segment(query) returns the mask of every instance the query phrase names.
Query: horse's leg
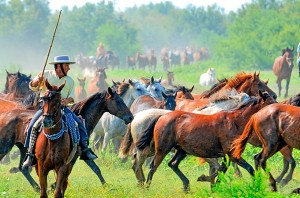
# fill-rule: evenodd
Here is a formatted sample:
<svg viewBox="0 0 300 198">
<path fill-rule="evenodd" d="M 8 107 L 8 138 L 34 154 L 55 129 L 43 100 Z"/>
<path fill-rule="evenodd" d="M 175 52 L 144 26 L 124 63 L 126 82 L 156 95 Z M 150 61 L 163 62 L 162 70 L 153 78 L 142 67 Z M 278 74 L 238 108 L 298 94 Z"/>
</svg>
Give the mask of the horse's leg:
<svg viewBox="0 0 300 198">
<path fill-rule="evenodd" d="M 209 165 L 210 167 L 209 172 L 209 176 L 207 176 L 203 174 L 202 175 L 198 177 L 197 181 L 207 181 L 213 183 L 214 183 L 215 179 L 215 177 L 216 177 L 218 173 L 218 169 L 220 168 L 220 165 L 217 158 L 206 158 L 205 160 Z"/>
<path fill-rule="evenodd" d="M 138 181 L 138 185 L 141 186 L 143 186 L 145 181 L 145 178 L 144 174 L 143 169 L 142 167 L 147 157 L 143 152 L 137 151 L 137 152 L 133 154 L 132 159 L 132 168 Z"/>
<path fill-rule="evenodd" d="M 103 185 L 104 184 L 106 183 L 106 182 L 103 177 L 101 173 L 100 169 L 93 160 L 85 160 L 85 162 L 94 172 L 98 177 Z"/>
<path fill-rule="evenodd" d="M 36 182 L 32 177 L 30 174 L 29 168 L 22 169 L 22 165 L 26 155 L 27 150 L 24 146 L 23 144 L 17 144 L 15 145 L 19 148 L 20 152 L 20 159 L 18 168 L 22 173 L 27 180 L 37 193 L 38 192 L 40 191 L 40 187 L 39 186 Z M 12 171 L 12 170 L 13 169 L 9 170 Z"/>
<path fill-rule="evenodd" d="M 152 162 L 150 166 L 150 171 L 149 171 L 146 183 L 146 186 L 149 187 L 151 183 L 153 176 L 156 171 L 158 167 L 161 163 L 165 157 L 171 149 L 172 148 L 168 149 L 164 148 L 164 150 L 156 150 L 156 153 Z"/>
<path fill-rule="evenodd" d="M 111 135 L 109 134 L 112 134 L 108 131 L 106 131 L 104 137 L 102 148 L 102 152 L 105 152 L 107 145 L 108 144 L 110 139 L 111 139 Z"/>
<path fill-rule="evenodd" d="M 96 134 L 94 134 L 93 140 L 94 150 L 99 150 L 100 146 L 101 146 L 101 142 L 102 138 L 100 135 Z"/>
<path fill-rule="evenodd" d="M 175 154 L 171 160 L 168 164 L 168 165 L 179 177 L 183 183 L 183 189 L 185 192 L 189 191 L 189 182 L 188 178 L 184 175 L 178 167 L 179 163 L 186 157 L 186 152 L 182 149 L 178 149 Z"/>
<path fill-rule="evenodd" d="M 281 179 L 282 179 L 283 175 L 287 172 L 289 165 L 290 164 L 291 164 L 291 168 L 289 174 L 282 180 L 281 184 L 283 186 L 287 184 L 292 178 L 293 173 L 296 166 L 296 163 L 293 157 L 292 156 L 292 151 L 289 147 L 285 146 L 287 147 L 283 147 L 280 151 L 284 157 L 284 168 L 283 172 L 285 172 L 282 176 Z M 280 182 L 280 180 L 278 181 L 278 177 L 276 180 L 277 182 Z M 286 171 L 285 169 L 286 167 Z"/>
<path fill-rule="evenodd" d="M 1 159 L 0 163 L 6 165 L 8 165 L 10 162 L 10 152 L 9 152 Z"/>
<path fill-rule="evenodd" d="M 234 158 L 233 159 L 231 155 L 230 158 L 230 160 L 235 163 L 242 167 L 249 172 L 250 175 L 254 176 L 254 170 L 252 166 L 246 161 L 242 158 L 238 159 Z"/>
<path fill-rule="evenodd" d="M 36 167 L 37 173 L 39 178 L 40 188 L 40 197 L 42 198 L 46 198 L 48 197 L 47 192 L 47 176 L 49 172 L 50 171 L 45 170 L 44 171 L 42 167 L 39 163 Z"/>
<path fill-rule="evenodd" d="M 242 175 L 242 174 L 239 168 L 236 163 L 232 163 L 233 168 L 235 169 L 235 173 L 234 173 L 236 176 L 241 177 Z"/>
<path fill-rule="evenodd" d="M 114 146 L 114 153 L 117 154 L 118 154 L 119 149 L 121 144 L 121 140 L 117 138 L 113 138 L 113 141 L 112 139 Z"/>
<path fill-rule="evenodd" d="M 287 79 L 286 80 L 286 85 L 285 89 L 286 89 L 284 97 L 287 98 L 288 96 L 288 92 L 290 80 L 289 78 Z"/>
<path fill-rule="evenodd" d="M 56 172 L 57 176 L 56 181 L 56 187 L 54 193 L 54 197 L 57 198 L 63 198 L 66 189 L 67 183 L 68 173 L 70 170 L 70 166 L 68 165 L 64 165 L 60 167 L 59 168 Z"/>
<path fill-rule="evenodd" d="M 279 94 L 279 98 L 281 95 L 281 87 L 282 89 L 281 84 L 281 80 L 278 79 L 277 82 Z"/>
</svg>

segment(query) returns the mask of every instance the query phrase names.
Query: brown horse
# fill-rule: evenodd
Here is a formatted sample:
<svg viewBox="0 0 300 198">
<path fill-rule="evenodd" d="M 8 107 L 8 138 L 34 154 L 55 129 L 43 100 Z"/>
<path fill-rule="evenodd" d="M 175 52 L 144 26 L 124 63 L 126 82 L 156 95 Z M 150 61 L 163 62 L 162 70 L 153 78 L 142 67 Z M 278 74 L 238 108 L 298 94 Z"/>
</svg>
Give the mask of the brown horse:
<svg viewBox="0 0 300 198">
<path fill-rule="evenodd" d="M 19 72 L 19 71 L 15 73 L 10 73 L 7 71 L 6 70 L 7 74 L 4 92 L 1 93 L 0 97 L 7 100 L 15 100 L 13 101 L 21 100 L 29 96 L 31 92 L 31 91 L 29 88 L 29 83 L 31 80 L 31 75 L 28 76 L 24 74 Z"/>
<path fill-rule="evenodd" d="M 161 84 L 165 87 L 174 87 L 173 83 L 174 79 L 174 72 L 168 71 L 167 72 L 167 79 L 163 80 L 162 80 Z"/>
<path fill-rule="evenodd" d="M 126 58 L 126 62 L 129 70 L 130 69 L 135 70 L 136 68 L 136 61 L 134 57 L 128 56 Z"/>
<path fill-rule="evenodd" d="M 105 70 L 107 68 L 98 68 L 96 71 L 94 78 L 89 82 L 87 90 L 89 95 L 99 92 L 106 91 L 109 86 L 107 82 L 106 81 L 107 76 Z"/>
<path fill-rule="evenodd" d="M 116 116 L 125 121 L 126 124 L 132 121 L 133 117 L 132 113 L 130 111 L 124 102 L 116 92 L 111 90 L 109 87 L 108 90 L 100 93 L 100 92 L 94 94 L 84 100 L 74 104 L 71 109 L 78 117 L 79 115 L 85 120 L 85 124 L 89 137 L 102 115 L 106 112 L 108 112 Z M 24 133 L 26 126 L 30 118 L 34 115 L 35 111 L 28 110 L 24 109 L 15 109 L 8 112 L 0 114 L 0 141 L 4 143 L 0 145 L 0 160 L 11 150 L 14 145 L 18 146 L 21 154 L 19 166 L 19 169 L 29 182 L 34 189 L 39 190 L 39 186 L 34 180 L 29 173 L 28 169 L 22 169 L 21 166 L 25 157 L 26 151 L 24 144 L 25 140 Z M 105 181 L 98 166 L 92 161 L 87 160 L 85 162 L 95 173 L 104 185 Z M 76 155 L 71 162 L 71 169 L 74 165 L 79 155 Z"/>
<path fill-rule="evenodd" d="M 192 92 L 194 88 L 194 85 L 189 89 L 184 86 L 175 86 L 177 93 L 176 99 L 180 99 L 179 98 L 183 99 L 187 99 L 194 100 L 194 96 L 193 96 Z"/>
<path fill-rule="evenodd" d="M 50 170 L 55 170 L 56 174 L 56 185 L 54 193 L 54 197 L 63 197 L 68 183 L 68 177 L 71 171 L 69 156 L 73 159 L 75 153 L 71 156 L 71 138 L 68 131 L 68 128 L 62 118 L 61 96 L 60 92 L 65 85 L 64 83 L 60 86 L 51 86 L 46 79 L 45 85 L 46 83 L 47 90 L 45 94 L 42 98 L 43 102 L 43 106 L 42 109 L 43 113 L 42 126 L 43 124 L 42 134 L 38 136 L 36 144 L 35 153 L 37 160 L 36 171 L 39 178 L 40 188 L 40 197 L 48 197 L 47 192 L 47 177 Z M 77 150 L 77 146 L 73 149 Z"/>
<path fill-rule="evenodd" d="M 87 93 L 85 89 L 85 85 L 86 77 L 82 78 L 81 80 L 81 78 L 77 78 L 78 82 L 79 82 L 79 86 L 77 88 L 76 86 L 75 93 L 75 97 L 77 101 L 79 101 L 83 100 L 87 97 Z"/>
<path fill-rule="evenodd" d="M 145 67 L 149 65 L 149 61 L 147 56 L 145 55 L 141 55 L 141 53 L 139 52 L 137 52 L 135 58 L 136 64 L 138 68 L 138 69 L 143 70 L 145 70 Z"/>
<path fill-rule="evenodd" d="M 262 145 L 263 150 L 258 154 L 254 157 L 256 170 L 259 166 L 266 170 L 266 160 L 272 156 L 280 150 L 288 145 L 291 148 L 295 148 L 300 149 L 300 143 L 299 134 L 298 130 L 300 126 L 299 122 L 300 116 L 300 107 L 292 106 L 278 103 L 270 105 L 264 109 L 261 110 L 252 116 L 246 126 L 242 134 L 239 138 L 235 140 L 232 146 L 233 152 L 233 156 L 239 159 L 244 150 L 248 140 L 252 135 L 253 131 L 257 135 Z M 276 191 L 276 182 L 273 177 L 269 172 L 271 185 L 273 190 Z"/>
<path fill-rule="evenodd" d="M 278 86 L 279 96 L 281 96 L 281 82 L 284 78 L 286 81 L 286 89 L 284 97 L 287 97 L 288 95 L 288 91 L 290 80 L 291 75 L 293 67 L 294 53 L 293 55 L 294 47 L 291 49 L 287 48 L 282 50 L 282 56 L 277 57 L 274 62 L 273 67 L 273 71 L 276 76 L 277 77 L 276 82 Z"/>
<path fill-rule="evenodd" d="M 254 97 L 247 103 L 235 111 L 227 112 L 221 112 L 211 115 L 203 115 L 180 111 L 176 111 L 163 115 L 149 124 L 148 130 L 146 130 L 136 145 L 140 152 L 148 153 L 154 149 L 155 151 L 154 159 L 151 164 L 149 173 L 146 184 L 149 186 L 151 182 L 153 175 L 162 161 L 172 148 L 175 148 L 176 153 L 168 164 L 177 175 L 179 176 L 183 183 L 183 188 L 185 191 L 189 190 L 189 180 L 178 168 L 179 163 L 189 154 L 199 157 L 209 158 L 222 157 L 226 160 L 225 155 L 228 154 L 229 158 L 247 170 L 252 175 L 254 175 L 254 170 L 243 158 L 237 159 L 231 157 L 230 147 L 232 142 L 236 136 L 240 135 L 250 116 L 252 115 L 262 108 L 274 102 L 273 98 L 267 93 L 262 93 L 259 91 L 258 97 Z M 222 172 L 226 172 L 227 168 L 225 165 Z M 139 180 L 144 180 L 144 177 Z"/>
<path fill-rule="evenodd" d="M 250 96 L 256 96 L 259 90 L 263 92 L 265 91 L 269 93 L 271 97 L 275 99 L 277 98 L 276 94 L 267 86 L 267 82 L 265 82 L 261 81 L 259 77 L 259 72 L 257 75 L 256 73 L 252 74 L 247 74 L 243 72 L 241 72 L 236 75 L 236 76 L 229 79 L 219 81 L 219 83 L 215 85 L 209 90 L 200 95 L 199 100 L 190 100 L 178 99 L 177 101 L 176 110 L 179 110 L 186 111 L 190 112 L 197 108 L 201 108 L 209 104 L 209 97 L 214 94 L 217 94 L 219 91 L 224 90 L 236 89 L 238 93 L 243 92 L 247 93 Z"/>
<path fill-rule="evenodd" d="M 149 69 L 150 72 L 155 72 L 156 70 L 157 63 L 157 59 L 156 55 L 152 54 L 151 53 L 148 57 Z"/>
</svg>

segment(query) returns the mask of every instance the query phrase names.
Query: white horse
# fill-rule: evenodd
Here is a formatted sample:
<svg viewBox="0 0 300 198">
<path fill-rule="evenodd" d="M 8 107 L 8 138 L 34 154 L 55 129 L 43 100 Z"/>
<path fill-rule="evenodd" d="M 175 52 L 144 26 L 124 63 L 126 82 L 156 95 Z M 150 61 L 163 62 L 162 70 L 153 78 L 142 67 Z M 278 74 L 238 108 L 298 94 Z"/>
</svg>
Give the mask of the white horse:
<svg viewBox="0 0 300 198">
<path fill-rule="evenodd" d="M 106 147 L 110 139 L 114 137 L 123 137 L 126 131 L 127 125 L 125 125 L 124 121 L 108 113 L 104 113 L 94 130 L 94 144 L 98 144 L 102 141 L 101 140 L 104 136 L 103 143 L 103 148 L 107 148 Z M 118 93 L 121 97 L 127 106 L 130 108 L 131 105 L 136 98 L 142 95 L 147 95 L 151 94 L 149 92 L 144 85 L 135 80 L 129 80 L 128 83 L 124 82 L 119 85 L 118 89 Z M 115 140 L 115 146 L 121 141 L 117 139 L 116 139 Z"/>
<path fill-rule="evenodd" d="M 215 73 L 215 69 L 213 68 L 209 68 L 207 72 L 202 74 L 201 75 L 199 80 L 199 84 L 202 86 L 210 86 L 214 85 L 217 81 Z"/>
<path fill-rule="evenodd" d="M 128 129 L 123 139 L 119 155 L 121 158 L 125 158 L 132 154 L 132 168 L 135 174 L 138 181 L 139 185 L 143 185 L 145 181 L 144 172 L 143 174 L 142 166 L 147 158 L 154 155 L 151 145 L 148 152 L 140 151 L 136 148 L 135 144 L 146 130 L 154 130 L 148 127 L 151 123 L 156 121 L 160 116 L 170 112 L 169 110 L 157 109 L 150 109 L 138 112 L 134 117 L 133 121 L 128 125 Z M 219 111 L 224 110 L 228 111 L 235 109 L 239 107 L 243 104 L 247 103 L 250 97 L 244 93 L 239 93 L 235 90 L 231 91 L 224 91 L 210 97 L 211 103 L 208 108 L 212 109 L 210 113 L 216 112 L 213 107 L 217 108 Z M 214 163 L 212 167 L 216 167 L 219 164 L 213 160 L 211 163 Z M 235 105 L 229 105 L 229 103 L 233 103 Z M 201 111 L 197 110 L 197 113 L 201 113 Z M 223 109 L 221 104 L 224 104 Z"/>
</svg>

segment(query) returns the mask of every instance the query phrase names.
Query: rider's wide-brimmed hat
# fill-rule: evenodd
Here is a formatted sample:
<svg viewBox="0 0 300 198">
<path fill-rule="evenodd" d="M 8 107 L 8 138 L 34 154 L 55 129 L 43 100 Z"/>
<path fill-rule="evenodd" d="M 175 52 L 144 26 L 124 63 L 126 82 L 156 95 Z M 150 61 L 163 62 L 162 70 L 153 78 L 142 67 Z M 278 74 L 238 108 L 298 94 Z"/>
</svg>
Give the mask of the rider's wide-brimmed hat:
<svg viewBox="0 0 300 198">
<path fill-rule="evenodd" d="M 59 55 L 61 56 L 56 56 L 55 55 L 54 60 L 53 62 L 49 62 L 49 64 L 66 63 L 73 64 L 75 64 L 75 63 L 74 61 L 70 61 L 70 59 L 68 55 Z"/>
</svg>

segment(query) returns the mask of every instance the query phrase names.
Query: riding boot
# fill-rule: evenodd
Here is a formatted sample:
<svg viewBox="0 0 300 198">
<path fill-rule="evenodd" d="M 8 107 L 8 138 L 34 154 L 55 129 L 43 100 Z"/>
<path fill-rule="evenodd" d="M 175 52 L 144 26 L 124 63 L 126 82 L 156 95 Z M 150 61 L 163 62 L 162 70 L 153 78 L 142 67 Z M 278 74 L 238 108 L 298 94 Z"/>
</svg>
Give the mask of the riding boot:
<svg viewBox="0 0 300 198">
<path fill-rule="evenodd" d="M 30 136 L 30 140 L 29 144 L 28 151 L 26 154 L 25 159 L 27 159 L 23 162 L 22 169 L 29 168 L 27 167 L 31 166 L 33 160 L 35 155 L 34 154 L 34 148 L 37 137 L 37 129 L 34 127 L 33 126 Z"/>
<path fill-rule="evenodd" d="M 82 152 L 80 159 L 85 160 L 93 160 L 97 158 L 97 157 L 93 151 L 89 148 L 88 149 L 89 140 L 86 129 L 85 128 L 83 123 L 81 122 L 79 122 L 78 125 L 78 127 L 80 135 L 80 144 Z"/>
</svg>

